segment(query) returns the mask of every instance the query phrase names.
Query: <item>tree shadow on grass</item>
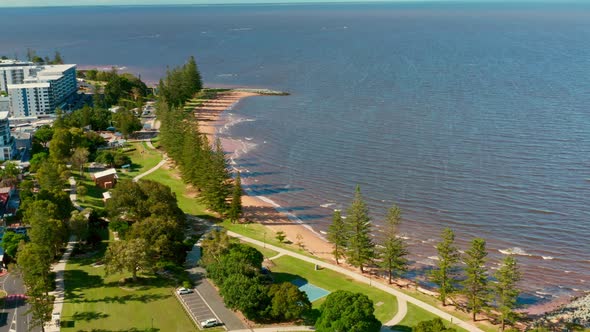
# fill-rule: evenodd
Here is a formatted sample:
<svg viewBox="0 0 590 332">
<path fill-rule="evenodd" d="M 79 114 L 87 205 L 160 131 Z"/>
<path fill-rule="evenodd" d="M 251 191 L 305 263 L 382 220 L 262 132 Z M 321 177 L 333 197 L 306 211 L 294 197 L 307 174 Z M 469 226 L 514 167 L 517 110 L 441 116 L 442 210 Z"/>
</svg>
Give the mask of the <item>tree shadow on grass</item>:
<svg viewBox="0 0 590 332">
<path fill-rule="evenodd" d="M 64 271 L 64 279 L 66 282 L 66 293 L 76 291 L 82 291 L 86 289 L 92 288 L 99 287 L 103 285 L 103 279 L 101 276 L 88 274 L 88 272 L 81 270 L 75 269 L 77 270 L 68 270 Z"/>
<path fill-rule="evenodd" d="M 84 321 L 88 322 L 92 320 L 96 320 L 109 317 L 109 315 L 102 312 L 90 311 L 86 311 L 88 312 L 76 312 L 70 317 L 75 321 Z"/>
<path fill-rule="evenodd" d="M 298 275 L 295 275 L 290 273 L 278 272 L 272 272 L 272 275 L 274 279 L 275 283 L 290 282 L 297 280 L 299 284 L 300 283 L 308 283 L 307 279 L 304 278 Z"/>
<path fill-rule="evenodd" d="M 135 301 L 145 303 L 151 302 L 171 297 L 171 295 L 161 294 L 142 294 L 140 295 L 132 294 L 121 296 L 108 296 L 100 299 L 86 300 L 80 302 L 89 303 L 95 303 L 99 302 L 112 303 L 125 304 L 128 302 Z"/>
<path fill-rule="evenodd" d="M 413 330 L 413 328 L 405 325 L 396 325 L 392 327 L 389 327 L 391 331 L 400 332 L 412 332 Z"/>
<path fill-rule="evenodd" d="M 157 332 L 161 330 L 158 328 L 151 328 L 143 329 L 131 328 L 133 329 L 119 330 L 110 330 L 102 329 L 82 330 L 77 331 L 79 332 Z"/>
</svg>

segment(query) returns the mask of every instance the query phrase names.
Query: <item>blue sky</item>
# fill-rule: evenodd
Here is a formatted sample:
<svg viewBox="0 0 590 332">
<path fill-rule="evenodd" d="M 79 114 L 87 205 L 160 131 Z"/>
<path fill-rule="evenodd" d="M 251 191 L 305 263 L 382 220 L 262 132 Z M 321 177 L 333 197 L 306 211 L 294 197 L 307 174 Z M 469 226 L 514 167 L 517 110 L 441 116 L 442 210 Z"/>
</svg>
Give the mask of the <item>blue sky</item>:
<svg viewBox="0 0 590 332">
<path fill-rule="evenodd" d="M 70 6 L 93 5 L 134 5 L 179 4 L 215 4 L 238 3 L 286 3 L 309 2 L 345 2 L 349 1 L 360 2 L 365 2 L 362 0 L 0 0 L 0 7 L 18 7 L 41 6 Z M 393 0 L 393 1 L 414 2 L 423 1 L 425 0 Z M 491 0 L 464 0 L 467 2 L 474 2 L 489 1 Z M 445 1 L 443 0 L 428 0 L 431 1 Z M 376 0 L 379 1 L 390 1 L 392 0 Z"/>
</svg>

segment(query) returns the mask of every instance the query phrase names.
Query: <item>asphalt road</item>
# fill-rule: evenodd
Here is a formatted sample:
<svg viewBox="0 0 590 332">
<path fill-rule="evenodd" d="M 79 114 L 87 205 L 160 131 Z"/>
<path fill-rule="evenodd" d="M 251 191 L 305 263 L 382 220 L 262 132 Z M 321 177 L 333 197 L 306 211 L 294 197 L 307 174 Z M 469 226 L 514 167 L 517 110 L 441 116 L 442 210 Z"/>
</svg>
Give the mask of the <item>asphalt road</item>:
<svg viewBox="0 0 590 332">
<path fill-rule="evenodd" d="M 195 288 L 204 301 L 206 301 L 208 306 L 220 319 L 227 330 L 237 330 L 247 328 L 237 316 L 235 313 L 230 310 L 225 306 L 221 297 L 215 289 L 204 276 L 206 271 L 200 267 L 196 267 L 189 270 L 188 271 L 191 277 L 195 282 Z M 211 319 L 216 317 L 207 317 Z"/>
<path fill-rule="evenodd" d="M 0 332 L 24 332 L 28 330 L 31 315 L 27 313 L 29 306 L 26 302 L 24 294 L 25 292 L 25 288 L 20 278 L 12 274 L 8 274 L 0 277 L 0 284 L 3 290 L 8 294 L 0 313 Z M 33 332 L 41 331 L 40 327 L 32 329 Z"/>
</svg>

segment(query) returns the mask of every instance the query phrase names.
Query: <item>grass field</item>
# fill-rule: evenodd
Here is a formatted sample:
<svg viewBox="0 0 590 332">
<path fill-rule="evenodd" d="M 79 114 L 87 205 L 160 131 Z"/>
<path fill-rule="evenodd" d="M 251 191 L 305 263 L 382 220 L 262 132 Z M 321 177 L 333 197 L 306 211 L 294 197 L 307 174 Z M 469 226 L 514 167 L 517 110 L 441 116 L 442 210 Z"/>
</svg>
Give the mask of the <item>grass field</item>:
<svg viewBox="0 0 590 332">
<path fill-rule="evenodd" d="M 276 238 L 276 233 L 272 230 L 262 225 L 257 223 L 243 224 L 233 224 L 227 220 L 226 220 L 219 225 L 223 226 L 226 229 L 245 236 L 279 247 L 313 258 L 320 259 L 294 244 L 283 243 L 279 242 Z"/>
<path fill-rule="evenodd" d="M 173 294 L 175 283 L 170 280 L 148 275 L 144 275 L 140 286 L 130 287 L 120 287 L 118 280 L 129 275 L 119 274 L 105 277 L 103 267 L 93 267 L 93 263 L 101 258 L 104 250 L 96 252 L 94 255 L 85 257 L 73 256 L 68 263 L 65 274 L 66 299 L 62 313 L 62 331 L 96 331 L 97 326 L 103 331 L 150 331 L 151 327 L 156 331 L 170 331 L 185 332 L 197 330 Z"/>
<path fill-rule="evenodd" d="M 244 243 L 256 249 L 261 252 L 266 259 L 271 258 L 279 254 L 275 251 L 271 249 L 262 247 L 254 244 L 248 243 Z"/>
<path fill-rule="evenodd" d="M 457 310 L 455 310 L 453 306 L 449 306 L 443 307 L 440 305 L 440 301 L 433 297 L 416 291 L 409 291 L 405 289 L 401 289 L 399 290 L 411 296 L 429 304 L 455 316 L 460 319 L 467 322 L 473 324 L 470 314 Z M 481 329 L 485 331 L 492 332 L 498 332 L 498 327 L 491 324 L 487 322 L 478 322 L 474 324 Z"/>
<path fill-rule="evenodd" d="M 131 179 L 136 176 L 156 166 L 162 159 L 162 155 L 158 150 L 151 149 L 147 146 L 145 142 L 132 142 L 131 145 L 132 150 L 126 153 L 130 157 L 132 162 L 131 169 L 127 171 L 119 171 L 118 174 L 120 179 Z"/>
<path fill-rule="evenodd" d="M 329 291 L 343 290 L 362 293 L 368 296 L 374 302 L 375 308 L 375 316 L 382 322 L 386 322 L 392 318 L 397 311 L 397 299 L 392 295 L 384 292 L 365 284 L 360 283 L 334 271 L 326 269 L 315 270 L 313 264 L 305 262 L 289 256 L 283 256 L 272 261 L 274 265 L 271 269 L 276 281 L 290 281 L 297 278 L 304 279 L 316 286 L 323 288 Z M 321 298 L 313 303 L 314 308 L 318 307 L 324 302 L 325 298 Z"/>
<path fill-rule="evenodd" d="M 207 212 L 205 206 L 195 198 L 189 195 L 185 183 L 178 177 L 173 175 L 174 173 L 169 170 L 159 169 L 143 178 L 156 181 L 166 185 L 170 187 L 172 191 L 177 195 L 178 205 L 184 212 L 200 217 L 208 218 L 212 217 L 211 213 Z"/>
<path fill-rule="evenodd" d="M 418 307 L 414 304 L 408 303 L 408 311 L 406 315 L 403 320 L 399 324 L 394 327 L 394 330 L 399 331 L 405 331 L 409 332 L 413 330 L 413 327 L 417 325 L 420 322 L 433 319 L 437 317 L 436 315 Z M 453 326 L 456 330 L 462 332 L 466 331 L 466 330 L 457 326 Z M 444 319 L 443 321 L 447 327 L 451 326 L 452 324 Z"/>
<path fill-rule="evenodd" d="M 90 173 L 85 172 L 81 178 L 78 174 L 73 175 L 76 181 L 76 186 L 83 186 L 87 188 L 87 193 L 84 197 L 80 196 L 78 198 L 78 203 L 81 207 L 86 208 L 91 208 L 96 211 L 104 209 L 104 205 L 102 193 L 106 191 L 106 190 L 96 186 L 90 177 Z"/>
</svg>

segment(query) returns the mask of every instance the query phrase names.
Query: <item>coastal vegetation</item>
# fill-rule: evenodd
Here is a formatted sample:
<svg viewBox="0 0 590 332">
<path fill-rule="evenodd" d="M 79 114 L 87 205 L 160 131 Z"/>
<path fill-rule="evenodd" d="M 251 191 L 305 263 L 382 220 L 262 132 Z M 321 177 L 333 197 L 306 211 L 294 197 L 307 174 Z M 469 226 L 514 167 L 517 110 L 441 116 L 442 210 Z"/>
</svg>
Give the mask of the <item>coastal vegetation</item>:
<svg viewBox="0 0 590 332">
<path fill-rule="evenodd" d="M 159 82 L 160 97 L 157 109 L 157 116 L 161 123 L 160 132 L 162 146 L 179 167 L 183 180 L 198 190 L 198 197 L 208 208 L 222 215 L 226 215 L 230 207 L 231 183 L 231 178 L 227 161 L 219 139 L 211 145 L 206 136 L 200 133 L 196 119 L 193 114 L 184 112 L 182 105 L 203 87 L 194 58 L 191 57 L 185 65 L 168 71 L 167 77 Z M 241 213 L 237 200 L 233 205 L 232 218 L 237 221 Z"/>
<path fill-rule="evenodd" d="M 339 331 L 362 332 L 376 332 L 381 330 L 381 324 L 374 315 L 374 310 L 373 303 L 366 295 L 359 293 L 353 293 L 340 290 L 330 294 L 320 308 L 321 313 L 315 324 L 316 330 L 320 332 L 335 332 Z"/>
<path fill-rule="evenodd" d="M 273 322 L 296 321 L 303 319 L 305 314 L 309 313 L 311 306 L 306 294 L 290 282 L 273 282 L 271 275 L 265 274 L 262 267 L 263 255 L 258 250 L 250 246 L 232 241 L 225 231 L 214 231 L 208 233 L 202 242 L 203 254 L 201 264 L 206 268 L 209 278 L 213 280 L 218 287 L 226 305 L 232 309 L 238 310 L 244 314 L 246 318 L 256 322 Z"/>
<path fill-rule="evenodd" d="M 494 276 L 496 281 L 492 283 L 486 264 L 487 251 L 484 239 L 478 238 L 472 240 L 471 247 L 462 256 L 454 243 L 454 232 L 450 229 L 445 229 L 441 235 L 441 242 L 436 245 L 438 253 L 437 265 L 429 275 L 431 281 L 438 285 L 438 297 L 444 307 L 450 299 L 454 305 L 464 308 L 470 312 L 473 322 L 477 321 L 477 315 L 484 311 L 489 315 L 497 316 L 503 331 L 507 325 L 514 325 L 518 317 L 515 313 L 517 306 L 517 298 L 520 292 L 518 285 L 521 279 L 516 259 L 512 256 L 508 256 Z M 403 239 L 397 231 L 401 221 L 401 210 L 395 204 L 388 210 L 381 235 L 375 237 L 378 241 L 378 245 L 373 244 L 369 211 L 357 186 L 352 202 L 344 219 L 339 210 L 334 212 L 332 222 L 328 229 L 327 236 L 333 248 L 332 254 L 338 265 L 343 258 L 348 263 L 364 272 L 366 267 L 380 269 L 386 273 L 390 284 L 394 277 L 402 277 L 408 266 L 407 256 L 409 252 Z M 462 262 L 466 265 L 462 270 L 458 264 Z"/>
</svg>

